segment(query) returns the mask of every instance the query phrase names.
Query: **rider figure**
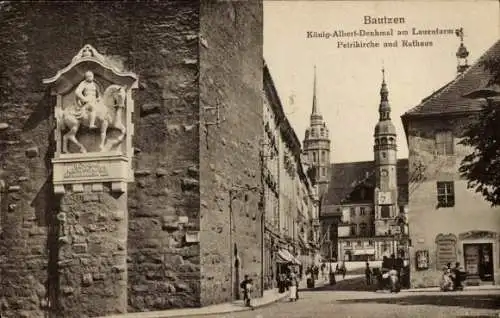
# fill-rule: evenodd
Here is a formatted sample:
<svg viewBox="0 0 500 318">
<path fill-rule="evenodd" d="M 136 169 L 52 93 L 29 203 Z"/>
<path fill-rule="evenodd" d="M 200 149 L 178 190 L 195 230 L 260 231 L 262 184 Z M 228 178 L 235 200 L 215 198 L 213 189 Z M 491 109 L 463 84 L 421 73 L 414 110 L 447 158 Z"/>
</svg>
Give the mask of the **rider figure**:
<svg viewBox="0 0 500 318">
<path fill-rule="evenodd" d="M 80 109 L 84 108 L 83 109 L 88 111 L 90 115 L 89 124 L 89 128 L 98 128 L 95 126 L 96 112 L 96 105 L 99 99 L 99 89 L 97 85 L 94 81 L 94 73 L 88 70 L 85 74 L 85 78 L 78 86 L 75 91 L 75 94 L 77 99 L 77 103 Z"/>
</svg>

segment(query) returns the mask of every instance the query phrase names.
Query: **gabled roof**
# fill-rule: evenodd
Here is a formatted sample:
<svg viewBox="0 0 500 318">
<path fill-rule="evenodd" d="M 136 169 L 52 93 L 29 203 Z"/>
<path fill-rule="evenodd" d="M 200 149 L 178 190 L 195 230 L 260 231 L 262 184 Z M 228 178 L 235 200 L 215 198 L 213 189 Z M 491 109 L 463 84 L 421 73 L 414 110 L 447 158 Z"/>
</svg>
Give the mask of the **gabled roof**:
<svg viewBox="0 0 500 318">
<path fill-rule="evenodd" d="M 406 131 L 406 120 L 413 117 L 422 116 L 427 116 L 470 112 L 479 111 L 481 108 L 481 101 L 464 97 L 464 95 L 488 85 L 494 75 L 484 67 L 483 62 L 493 58 L 500 58 L 500 41 L 497 41 L 494 45 L 487 50 L 478 60 L 478 61 L 471 66 L 464 73 L 459 75 L 453 80 L 422 100 L 420 104 L 411 109 L 402 115 L 403 123 Z"/>
<path fill-rule="evenodd" d="M 325 196 L 322 204 L 328 214 L 328 206 L 346 204 L 367 203 L 357 198 L 353 194 L 362 187 L 371 192 L 373 192 L 375 186 L 375 161 L 363 161 L 361 162 L 352 162 L 332 164 L 330 168 L 330 181 L 327 192 Z M 398 159 L 397 166 L 398 202 L 404 204 L 408 202 L 408 159 Z M 366 196 L 373 199 L 373 193 Z"/>
</svg>

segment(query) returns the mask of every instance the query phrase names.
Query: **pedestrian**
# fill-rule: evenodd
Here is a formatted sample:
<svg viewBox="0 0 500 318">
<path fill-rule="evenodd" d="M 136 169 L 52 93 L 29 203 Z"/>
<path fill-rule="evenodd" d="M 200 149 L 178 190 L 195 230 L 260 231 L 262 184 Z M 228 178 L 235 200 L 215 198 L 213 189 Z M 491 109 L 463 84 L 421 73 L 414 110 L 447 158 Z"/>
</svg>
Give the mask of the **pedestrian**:
<svg viewBox="0 0 500 318">
<path fill-rule="evenodd" d="M 251 307 L 251 299 L 250 301 L 251 296 L 251 292 L 253 288 L 253 283 L 252 279 L 249 278 L 247 274 L 246 276 L 245 274 L 244 279 L 241 283 L 240 286 L 243 291 L 244 299 L 243 298 L 245 306 L 250 307 Z"/>
<path fill-rule="evenodd" d="M 319 269 L 317 265 L 314 265 L 313 270 L 314 276 L 314 280 L 317 280 L 319 276 Z"/>
<path fill-rule="evenodd" d="M 444 266 L 443 269 L 443 273 L 441 278 L 440 287 L 441 291 L 448 291 L 453 290 L 453 282 L 451 278 L 451 272 L 448 266 Z"/>
<path fill-rule="evenodd" d="M 278 285 L 279 293 L 285 293 L 286 289 L 286 275 L 284 273 L 280 273 L 278 277 Z"/>
<path fill-rule="evenodd" d="M 366 262 L 365 275 L 367 285 L 371 285 L 372 281 L 372 270 L 371 270 L 369 262 L 368 261 Z"/>
<path fill-rule="evenodd" d="M 342 264 L 341 270 L 342 272 L 342 277 L 344 281 L 346 274 L 346 266 L 344 261 Z"/>
<path fill-rule="evenodd" d="M 463 286 L 462 284 L 464 271 L 462 269 L 460 265 L 460 261 L 455 263 L 455 267 L 452 271 L 452 275 L 451 275 L 453 283 L 453 290 L 463 290 Z"/>
<path fill-rule="evenodd" d="M 289 297 L 290 301 L 297 301 L 298 297 L 298 281 L 295 273 L 293 271 L 290 275 L 290 293 Z"/>
</svg>

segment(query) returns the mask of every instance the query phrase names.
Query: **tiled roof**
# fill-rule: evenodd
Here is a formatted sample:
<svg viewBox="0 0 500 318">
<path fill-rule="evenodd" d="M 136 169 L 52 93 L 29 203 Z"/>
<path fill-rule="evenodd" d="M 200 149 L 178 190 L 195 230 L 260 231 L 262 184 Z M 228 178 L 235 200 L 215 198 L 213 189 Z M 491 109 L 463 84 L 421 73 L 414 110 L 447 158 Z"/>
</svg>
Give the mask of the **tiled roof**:
<svg viewBox="0 0 500 318">
<path fill-rule="evenodd" d="M 356 199 L 351 199 L 351 195 L 361 186 L 364 186 L 367 190 L 373 192 L 375 185 L 375 165 L 374 161 L 364 161 L 362 162 L 353 162 L 332 164 L 330 170 L 330 181 L 328 190 L 323 200 L 323 207 L 327 213 L 329 209 L 328 206 L 353 203 L 366 203 L 361 201 L 357 202 Z M 408 159 L 399 159 L 397 165 L 398 201 L 401 203 L 408 203 Z"/>
<path fill-rule="evenodd" d="M 494 75 L 490 71 L 485 69 L 482 62 L 491 58 L 500 58 L 500 40 L 493 45 L 479 58 L 480 59 L 462 74 L 458 76 L 453 80 L 439 89 L 429 96 L 422 100 L 420 104 L 406 112 L 402 117 L 409 117 L 421 115 L 428 115 L 448 113 L 460 113 L 464 112 L 477 111 L 481 109 L 481 105 L 480 101 L 463 97 L 465 95 L 473 91 L 487 86 Z"/>
</svg>

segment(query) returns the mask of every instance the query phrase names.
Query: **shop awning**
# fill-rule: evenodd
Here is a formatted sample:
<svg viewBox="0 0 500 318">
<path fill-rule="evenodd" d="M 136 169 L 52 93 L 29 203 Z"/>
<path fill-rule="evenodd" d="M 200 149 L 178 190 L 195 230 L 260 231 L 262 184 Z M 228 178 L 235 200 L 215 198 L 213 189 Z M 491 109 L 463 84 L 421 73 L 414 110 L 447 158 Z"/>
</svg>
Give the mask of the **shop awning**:
<svg viewBox="0 0 500 318">
<path fill-rule="evenodd" d="M 375 249 L 361 249 L 357 250 L 353 250 L 353 255 L 374 255 L 375 253 Z"/>
<path fill-rule="evenodd" d="M 280 263 L 291 263 L 299 265 L 302 263 L 297 259 L 289 252 L 287 250 L 281 249 L 280 249 L 277 254 L 277 262 Z"/>
<path fill-rule="evenodd" d="M 310 249 L 312 247 L 300 236 L 298 236 L 300 245 L 304 248 L 306 249 Z"/>
</svg>

